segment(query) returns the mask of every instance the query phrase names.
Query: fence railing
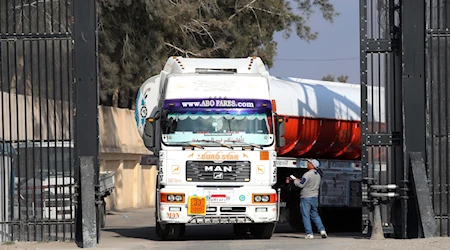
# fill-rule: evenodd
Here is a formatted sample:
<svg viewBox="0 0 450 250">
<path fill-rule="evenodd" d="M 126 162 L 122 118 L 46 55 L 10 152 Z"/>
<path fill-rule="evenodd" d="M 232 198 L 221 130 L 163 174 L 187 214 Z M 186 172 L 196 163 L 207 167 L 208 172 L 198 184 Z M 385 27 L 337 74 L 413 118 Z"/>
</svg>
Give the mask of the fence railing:
<svg viewBox="0 0 450 250">
<path fill-rule="evenodd" d="M 74 136 L 72 74 L 73 65 L 72 49 L 73 45 L 72 32 L 72 0 L 52 1 L 5 0 L 0 2 L 0 142 L 2 149 L 0 171 L 0 242 L 15 241 L 38 241 L 71 240 L 75 238 L 75 206 L 76 194 L 74 174 L 75 156 L 73 145 Z"/>
</svg>

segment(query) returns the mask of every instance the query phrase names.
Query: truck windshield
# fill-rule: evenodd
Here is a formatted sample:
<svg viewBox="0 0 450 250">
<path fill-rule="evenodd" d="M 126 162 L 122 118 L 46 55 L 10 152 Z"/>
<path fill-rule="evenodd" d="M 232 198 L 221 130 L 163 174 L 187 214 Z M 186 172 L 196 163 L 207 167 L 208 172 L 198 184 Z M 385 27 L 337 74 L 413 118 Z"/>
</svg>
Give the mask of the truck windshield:
<svg viewBox="0 0 450 250">
<path fill-rule="evenodd" d="M 192 113 L 168 113 L 164 126 L 163 142 L 169 145 L 178 145 L 186 143 L 192 143 L 201 144 L 207 146 L 222 146 L 219 144 L 213 144 L 208 142 L 227 143 L 231 143 L 235 146 L 242 144 L 270 145 L 273 141 L 271 125 L 270 113 L 235 114 L 206 113 L 202 112 Z"/>
</svg>

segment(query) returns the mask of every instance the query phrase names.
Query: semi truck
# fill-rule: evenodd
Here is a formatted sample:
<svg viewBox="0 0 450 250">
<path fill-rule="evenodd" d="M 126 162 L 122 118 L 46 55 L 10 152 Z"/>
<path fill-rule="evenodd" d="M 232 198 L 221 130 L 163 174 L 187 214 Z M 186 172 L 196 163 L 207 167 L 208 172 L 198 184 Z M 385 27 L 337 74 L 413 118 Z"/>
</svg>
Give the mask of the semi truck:
<svg viewBox="0 0 450 250">
<path fill-rule="evenodd" d="M 239 236 L 250 235 L 255 238 L 268 239 L 273 235 L 277 223 L 289 222 L 294 228 L 299 228 L 301 224 L 299 205 L 299 190 L 292 185 L 289 175 L 301 176 L 306 170 L 306 158 L 314 158 L 320 160 L 323 177 L 320 199 L 322 207 L 342 208 L 361 207 L 358 189 L 361 178 L 359 160 L 361 152 L 359 118 L 359 87 L 355 85 L 290 78 L 278 78 L 271 76 L 260 57 L 236 58 L 186 58 L 173 56 L 168 59 L 161 72 L 145 81 L 139 90 L 136 102 L 135 117 L 137 127 L 145 145 L 153 154 L 157 163 L 158 171 L 156 183 L 155 219 L 156 233 L 163 240 L 176 239 L 183 236 L 187 224 L 232 224 L 234 233 Z"/>
</svg>

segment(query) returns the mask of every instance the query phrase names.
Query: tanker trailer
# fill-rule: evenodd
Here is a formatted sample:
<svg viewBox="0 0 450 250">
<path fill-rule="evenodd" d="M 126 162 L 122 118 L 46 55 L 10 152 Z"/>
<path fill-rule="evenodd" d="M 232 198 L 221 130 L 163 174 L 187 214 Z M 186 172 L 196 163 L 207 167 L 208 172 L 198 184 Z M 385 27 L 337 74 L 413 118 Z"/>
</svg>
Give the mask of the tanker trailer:
<svg viewBox="0 0 450 250">
<path fill-rule="evenodd" d="M 319 197 L 319 208 L 326 227 L 330 230 L 342 230 L 345 224 L 347 230 L 361 230 L 361 210 L 362 206 L 361 193 L 361 136 L 360 113 L 360 84 L 354 84 L 312 80 L 297 78 L 281 78 L 271 77 L 271 97 L 277 106 L 272 108 L 278 117 L 278 142 L 276 166 L 277 170 L 277 181 L 276 188 L 281 188 L 281 207 L 279 223 L 287 222 L 296 229 L 303 229 L 299 204 L 299 189 L 292 184 L 289 178 L 290 175 L 301 176 L 307 171 L 306 167 L 308 158 L 318 159 L 321 164 L 322 179 Z M 369 117 L 379 117 L 379 111 L 384 112 L 384 107 L 379 106 L 379 102 L 373 105 L 381 108 L 369 113 Z M 377 121 L 373 119 L 372 125 L 379 127 Z M 351 216 L 351 222 L 347 219 Z M 384 103 L 382 98 L 380 103 Z M 381 117 L 385 117 L 382 112 Z"/>
</svg>

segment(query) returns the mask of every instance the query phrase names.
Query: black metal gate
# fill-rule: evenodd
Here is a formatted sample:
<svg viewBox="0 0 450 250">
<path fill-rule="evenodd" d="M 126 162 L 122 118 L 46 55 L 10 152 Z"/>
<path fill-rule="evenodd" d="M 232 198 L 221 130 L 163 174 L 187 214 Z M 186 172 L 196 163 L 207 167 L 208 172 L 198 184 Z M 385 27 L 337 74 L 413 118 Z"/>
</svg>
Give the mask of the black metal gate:
<svg viewBox="0 0 450 250">
<path fill-rule="evenodd" d="M 450 211 L 450 146 L 449 142 L 450 138 L 450 86 L 449 88 L 450 76 L 450 3 L 445 0 L 427 0 L 425 8 L 426 29 L 425 60 L 426 67 L 427 113 L 427 162 L 433 206 L 437 229 L 437 235 L 442 236 L 450 236 L 450 225 L 449 221 Z"/>
<path fill-rule="evenodd" d="M 399 20 L 398 11 L 394 6 L 400 1 L 380 0 L 360 1 L 361 17 L 360 21 L 361 35 L 361 107 L 362 137 L 363 194 L 364 205 L 363 210 L 363 232 L 368 233 L 372 226 L 375 204 L 379 204 L 382 216 L 382 223 L 384 231 L 390 233 L 395 233 L 397 213 L 392 203 L 399 201 L 392 200 L 387 193 L 392 190 L 372 189 L 377 185 L 384 185 L 398 183 L 397 180 L 403 180 L 400 166 L 402 165 L 400 140 L 401 122 L 401 101 L 401 85 L 393 83 L 398 82 L 398 73 L 402 71 L 398 64 L 400 50 L 399 43 Z"/>
<path fill-rule="evenodd" d="M 74 125 L 73 114 L 72 31 L 72 0 L 50 0 L 46 1 L 24 0 L 1 0 L 0 5 L 0 78 L 1 94 L 0 129 L 0 146 L 2 153 L 0 163 L 0 242 L 15 241 L 39 241 L 70 240 L 75 238 L 75 204 L 76 199 L 75 176 Z"/>
<path fill-rule="evenodd" d="M 412 237 L 449 236 L 450 191 L 449 154 L 449 94 L 448 81 L 450 77 L 448 65 L 449 55 L 449 18 L 450 4 L 445 0 L 404 1 L 400 0 L 361 0 L 360 4 L 361 24 L 361 110 L 363 153 L 362 157 L 364 182 L 363 191 L 364 204 L 363 220 L 367 234 L 375 221 L 374 214 L 377 204 L 381 204 L 381 219 L 384 233 L 391 233 L 397 237 L 408 238 Z M 387 187 L 388 183 L 396 186 Z"/>
</svg>

